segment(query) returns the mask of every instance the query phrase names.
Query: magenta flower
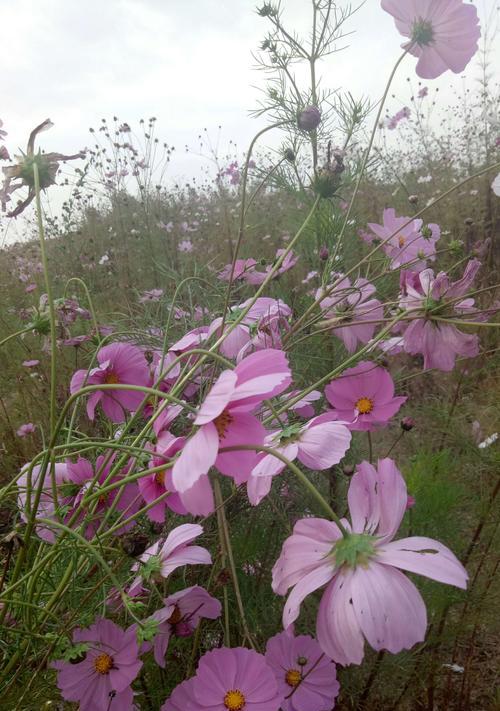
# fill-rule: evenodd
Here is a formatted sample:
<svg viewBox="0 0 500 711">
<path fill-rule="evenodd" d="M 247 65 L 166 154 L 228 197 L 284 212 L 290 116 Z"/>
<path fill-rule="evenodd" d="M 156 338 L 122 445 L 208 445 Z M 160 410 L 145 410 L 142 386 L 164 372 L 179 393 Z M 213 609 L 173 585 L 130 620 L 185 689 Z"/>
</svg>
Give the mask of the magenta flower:
<svg viewBox="0 0 500 711">
<path fill-rule="evenodd" d="M 51 665 L 58 671 L 57 683 L 63 697 L 67 701 L 79 702 L 79 711 L 133 711 L 133 693 L 131 684 L 137 676 L 143 664 L 138 657 L 138 647 L 135 628 L 131 627 L 125 631 L 109 620 L 100 618 L 87 629 L 76 629 L 73 633 L 74 644 L 86 643 L 87 649 L 84 660 L 76 663 L 57 661 Z"/>
<path fill-rule="evenodd" d="M 266 663 L 265 657 L 252 650 L 240 648 L 220 648 L 207 652 L 200 660 L 192 688 L 197 710 L 209 709 L 209 711 L 268 711 L 278 711 L 282 700 L 273 672 Z"/>
<path fill-rule="evenodd" d="M 181 494 L 176 492 L 172 479 L 172 468 L 170 464 L 173 458 L 183 447 L 186 441 L 184 437 L 176 437 L 166 430 L 159 434 L 153 457 L 149 464 L 150 468 L 169 464 L 165 469 L 154 473 L 150 476 L 139 479 L 138 483 L 140 492 L 147 504 L 151 503 L 167 492 L 169 492 L 168 496 L 154 505 L 147 513 L 148 517 L 155 522 L 163 523 L 165 519 L 166 509 L 170 509 L 175 513 L 182 515 L 189 513 L 195 516 L 206 516 L 213 512 L 215 508 L 212 489 L 207 475 L 203 476 L 189 489 Z"/>
<path fill-rule="evenodd" d="M 141 577 L 145 574 L 154 574 L 166 578 L 178 568 L 185 565 L 200 564 L 211 564 L 212 560 L 208 550 L 199 546 L 189 544 L 203 533 L 203 528 L 196 524 L 184 524 L 172 530 L 168 535 L 165 541 L 159 540 L 151 546 L 140 556 L 139 560 L 144 564 L 140 569 Z M 136 562 L 132 567 L 132 571 L 137 571 L 140 565 Z"/>
<path fill-rule="evenodd" d="M 281 554 L 273 569 L 273 591 L 283 596 L 289 588 L 294 587 L 284 608 L 283 623 L 285 630 L 297 619 L 303 598 L 327 584 L 320 603 L 317 619 L 317 639 L 323 651 L 336 662 L 344 665 L 361 663 L 364 655 L 364 638 L 376 650 L 384 649 L 394 653 L 410 648 L 425 638 L 427 618 L 425 605 L 416 587 L 399 569 L 415 573 L 464 589 L 468 578 L 466 570 L 450 550 L 435 540 L 423 537 L 412 537 L 393 541 L 409 501 L 405 481 L 391 459 L 379 460 L 377 469 L 367 462 L 362 463 L 351 480 L 348 497 L 352 526 L 343 519 L 348 534 L 345 538 L 335 523 L 321 519 L 302 519 L 296 523 L 293 533 L 284 543 Z"/>
<path fill-rule="evenodd" d="M 439 226 L 435 224 L 424 226 L 422 220 L 416 219 L 410 222 L 411 218 L 405 217 L 397 217 L 394 208 L 384 209 L 383 218 L 383 224 L 369 223 L 368 226 L 378 239 L 384 242 L 388 240 L 383 247 L 384 251 L 391 260 L 391 268 L 396 269 L 405 264 L 410 263 L 412 268 L 417 270 L 425 268 L 427 259 L 435 260 L 436 243 L 442 235 Z"/>
<path fill-rule="evenodd" d="M 262 445 L 266 433 L 262 425 L 252 413 L 266 400 L 285 391 L 291 381 L 291 374 L 285 354 L 281 351 L 269 349 L 257 352 L 242 360 L 233 371 L 227 370 L 223 371 L 209 392 L 199 410 L 193 424 L 200 427 L 188 441 L 173 467 L 173 483 L 176 490 L 182 493 L 190 489 L 214 464 L 221 473 L 232 477 L 238 484 L 246 481 L 254 465 L 257 456 L 254 451 L 246 450 L 219 453 L 219 449 L 244 445 Z"/>
<path fill-rule="evenodd" d="M 150 520 L 159 523 L 164 523 L 167 508 L 179 514 L 186 514 L 187 510 L 182 504 L 179 494 L 175 493 L 171 484 L 168 480 L 172 468 L 167 468 L 153 473 L 149 476 L 143 477 L 138 480 L 138 486 L 142 497 L 147 504 L 151 504 L 159 498 L 169 492 L 168 496 L 159 501 L 147 511 L 147 515 Z M 149 464 L 150 468 L 167 465 L 176 453 L 181 450 L 185 441 L 184 438 L 176 438 L 168 432 L 163 432 L 159 438 L 154 450 L 154 455 Z"/>
<path fill-rule="evenodd" d="M 334 421 L 334 415 L 326 413 L 311 420 L 304 425 L 300 424 L 293 424 L 268 435 L 265 440 L 265 445 L 274 448 L 291 462 L 298 458 L 303 465 L 314 471 L 327 469 L 340 462 L 349 448 L 351 440 L 351 433 L 344 423 Z M 255 506 L 269 493 L 273 477 L 281 473 L 287 465 L 272 454 L 262 453 L 251 473 L 247 483 L 247 489 L 249 500 Z"/>
<path fill-rule="evenodd" d="M 291 625 L 288 629 L 268 640 L 266 647 L 266 661 L 274 672 L 278 683 L 279 692 L 285 698 L 281 705 L 282 711 L 330 711 L 335 706 L 334 701 L 340 689 L 336 676 L 335 664 L 322 650 L 319 645 L 312 637 L 305 635 L 295 637 Z"/>
<path fill-rule="evenodd" d="M 381 0 L 382 8 L 394 17 L 396 26 L 401 34 L 409 38 L 402 46 L 418 59 L 416 70 L 418 75 L 425 79 L 434 79 L 449 69 L 455 73 L 461 73 L 465 68 L 478 49 L 478 41 L 481 35 L 477 11 L 475 7 L 459 0 L 399 0 Z"/>
<path fill-rule="evenodd" d="M 483 316 L 481 312 L 474 308 L 474 299 L 468 298 L 461 299 L 470 289 L 482 262 L 474 259 L 468 262 L 462 278 L 455 282 L 450 282 L 449 277 L 442 271 L 436 277 L 431 269 L 427 269 L 414 276 L 413 281 L 407 278 L 404 288 L 405 293 L 400 302 L 401 307 L 407 310 L 411 316 L 422 316 L 412 319 L 403 334 L 404 348 L 407 353 L 424 355 L 424 369 L 434 368 L 445 371 L 452 371 L 457 356 L 474 357 L 479 353 L 479 340 L 477 335 L 462 333 L 453 323 L 446 323 L 446 317 L 455 319 L 464 314 L 468 320 L 482 320 Z"/>
<path fill-rule="evenodd" d="M 115 454 L 97 456 L 95 466 L 85 458 L 79 457 L 75 463 L 67 459 L 67 486 L 60 491 L 63 499 L 58 502 L 68 507 L 68 512 L 65 518 L 69 520 L 86 496 L 98 492 L 105 485 L 119 483 L 121 479 L 127 475 L 134 464 L 133 460 L 123 469 L 110 480 L 109 476 L 115 460 Z M 114 505 L 114 509 L 124 519 L 132 516 L 140 509 L 140 497 L 136 483 L 127 483 L 122 486 L 100 494 L 96 502 L 89 508 L 85 507 L 79 515 L 77 522 L 81 523 L 84 519 L 86 524 L 84 534 L 87 539 L 92 539 L 100 526 L 103 518 L 110 507 Z M 134 527 L 135 522 L 131 521 L 116 530 L 116 535 L 120 535 Z"/>
<path fill-rule="evenodd" d="M 94 493 L 99 494 L 99 489 L 104 483 L 109 484 L 117 482 L 128 473 L 131 463 L 113 479 L 107 480 L 114 461 L 114 455 L 110 457 L 102 455 L 97 458 L 95 467 L 87 460 L 81 457 L 75 462 L 68 460 L 64 463 L 60 462 L 55 464 L 55 481 L 58 492 L 58 506 L 65 511 L 60 517 L 61 521 L 67 523 L 73 516 L 85 496 Z M 90 508 L 86 506 L 77 517 L 75 525 L 85 524 L 83 535 L 90 540 L 98 529 L 105 514 L 111 506 L 124 518 L 132 517 L 139 509 L 140 500 L 136 484 L 124 485 L 101 494 Z M 49 466 L 46 472 L 36 518 L 58 520 L 58 512 L 53 499 L 52 479 Z M 27 510 L 28 466 L 26 464 L 18 481 L 18 503 L 23 521 L 28 521 Z M 48 524 L 39 524 L 36 533 L 44 540 L 50 543 L 55 541 L 59 529 Z M 41 468 L 38 464 L 33 469 L 31 477 L 30 506 L 34 504 L 34 498 L 39 482 Z M 124 533 L 135 525 L 134 520 L 117 529 L 116 534 Z"/>
<path fill-rule="evenodd" d="M 192 635 L 199 623 L 200 619 L 215 619 L 221 616 L 221 603 L 213 597 L 203 588 L 197 585 L 175 593 L 164 600 L 164 607 L 153 614 L 151 618 L 159 624 L 154 639 L 154 659 L 160 667 L 165 668 L 165 656 L 169 641 L 171 636 L 186 637 Z"/>
<path fill-rule="evenodd" d="M 97 353 L 97 359 L 99 366 L 89 371 L 85 370 L 78 370 L 72 377 L 70 388 L 71 394 L 75 394 L 86 385 L 113 384 L 127 384 L 144 387 L 149 385 L 149 370 L 143 353 L 138 347 L 125 343 L 114 343 L 100 349 Z M 96 406 L 100 402 L 105 415 L 113 422 L 118 423 L 125 421 L 127 411 L 133 412 L 138 408 L 144 397 L 143 392 L 128 390 L 105 390 L 93 392 L 89 395 L 87 403 L 87 412 L 89 419 L 94 420 Z"/>
<path fill-rule="evenodd" d="M 376 291 L 375 287 L 363 278 L 357 279 L 353 285 L 347 277 L 341 278 L 342 275 L 336 275 L 340 280 L 334 289 L 328 286 L 317 291 L 316 296 L 320 306 L 333 329 L 333 334 L 341 339 L 349 353 L 354 353 L 358 343 L 365 344 L 371 340 L 377 325 L 376 322 L 383 320 L 383 306 L 379 300 L 370 298 Z M 324 292 L 329 292 L 327 297 L 321 298 Z"/>
<path fill-rule="evenodd" d="M 354 367 L 346 370 L 325 388 L 325 394 L 338 419 L 349 422 L 350 429 L 358 431 L 370 431 L 387 424 L 392 417 L 396 414 L 407 399 L 405 396 L 394 397 L 394 383 L 387 370 L 369 361 L 363 361 Z"/>
</svg>

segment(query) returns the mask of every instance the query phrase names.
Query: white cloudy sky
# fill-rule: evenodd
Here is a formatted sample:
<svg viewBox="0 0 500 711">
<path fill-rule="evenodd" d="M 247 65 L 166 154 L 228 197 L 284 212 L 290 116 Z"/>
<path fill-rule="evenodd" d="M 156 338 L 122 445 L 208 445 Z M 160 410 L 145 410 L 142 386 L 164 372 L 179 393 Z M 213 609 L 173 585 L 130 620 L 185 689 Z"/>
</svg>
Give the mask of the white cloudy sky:
<svg viewBox="0 0 500 711">
<path fill-rule="evenodd" d="M 222 123 L 224 139 L 233 138 L 243 150 L 259 124 L 247 114 L 255 106 L 257 74 L 252 68 L 251 51 L 257 48 L 268 24 L 255 14 L 255 0 L 72 0 L 0 0 L 1 35 L 0 48 L 0 115 L 9 134 L 7 144 L 12 152 L 25 144 L 30 128 L 49 116 L 56 125 L 50 132 L 43 134 L 41 143 L 46 150 L 73 152 L 91 143 L 87 127 L 98 125 L 100 118 L 116 115 L 132 124 L 141 117 L 158 116 L 158 136 L 180 149 L 186 144 L 195 144 L 197 134 L 205 127 L 215 135 L 218 125 Z M 348 89 L 355 95 L 367 94 L 379 98 L 390 70 L 399 53 L 400 37 L 390 16 L 381 10 L 379 0 L 367 0 L 348 26 L 357 32 L 348 38 L 349 49 L 334 55 L 322 70 L 324 85 Z M 311 4 L 310 0 L 282 0 L 288 26 L 307 33 Z M 408 58 L 394 85 L 398 99 L 407 104 L 409 97 L 406 77 L 413 74 L 414 59 Z M 446 93 L 460 87 L 463 79 L 449 73 L 435 83 Z M 172 171 L 185 176 L 195 168 L 180 155 Z M 475 0 L 483 20 L 497 3 L 493 0 Z M 465 73 L 470 83 L 479 72 L 474 61 Z M 500 63 L 500 41 L 493 53 L 497 70 Z M 393 102 L 395 111 L 401 106 Z"/>
</svg>

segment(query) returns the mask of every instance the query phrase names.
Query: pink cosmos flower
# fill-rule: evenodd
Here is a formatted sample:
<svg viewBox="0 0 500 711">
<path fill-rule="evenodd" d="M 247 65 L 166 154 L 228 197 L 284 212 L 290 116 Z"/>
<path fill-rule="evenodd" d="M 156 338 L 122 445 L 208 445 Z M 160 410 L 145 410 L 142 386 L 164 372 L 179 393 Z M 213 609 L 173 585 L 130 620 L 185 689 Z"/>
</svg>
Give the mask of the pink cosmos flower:
<svg viewBox="0 0 500 711">
<path fill-rule="evenodd" d="M 252 339 L 256 342 L 259 335 L 259 322 L 263 322 L 260 331 L 264 329 L 276 331 L 274 324 L 291 315 L 291 309 L 283 301 L 261 296 L 255 302 L 243 319 L 226 337 L 220 346 L 221 353 L 228 358 L 236 358 L 241 351 Z M 250 299 L 232 308 L 226 318 L 226 332 L 232 321 L 236 320 L 251 301 Z M 219 336 L 221 331 L 222 318 L 218 317 L 211 323 L 208 333 L 208 337 L 215 333 Z"/>
<path fill-rule="evenodd" d="M 33 360 L 29 360 L 23 361 L 22 365 L 27 368 L 30 368 L 38 366 L 40 363 L 40 361 L 36 359 L 31 359 Z"/>
<path fill-rule="evenodd" d="M 326 287 L 327 296 L 321 298 L 326 289 L 318 289 L 316 296 L 320 306 L 333 329 L 333 334 L 343 341 L 348 353 L 354 353 L 358 343 L 366 344 L 370 341 L 377 326 L 375 322 L 383 320 L 383 306 L 379 300 L 370 298 L 376 291 L 375 287 L 363 278 L 358 278 L 353 285 L 347 277 L 341 278 L 342 275 L 336 275 L 340 281 L 331 292 L 331 287 Z"/>
<path fill-rule="evenodd" d="M 254 268 L 257 263 L 255 259 L 250 258 L 248 259 L 237 259 L 235 263 L 233 275 L 233 281 L 243 280 L 246 278 L 246 274 Z M 232 264 L 228 264 L 218 273 L 218 279 L 225 281 L 229 281 L 231 276 Z"/>
<path fill-rule="evenodd" d="M 80 505 L 84 497 L 93 493 L 99 493 L 99 489 L 105 485 L 117 483 L 129 473 L 134 464 L 134 459 L 113 478 L 108 479 L 116 458 L 114 454 L 101 455 L 97 457 L 95 466 L 87 459 L 79 457 L 75 463 L 67 459 L 66 466 L 67 470 L 65 480 L 66 486 L 61 488 L 61 497 L 59 504 L 68 507 L 68 512 L 64 519 L 69 520 Z M 140 509 L 140 499 L 137 484 L 133 483 L 129 483 L 101 494 L 98 498 L 95 506 L 90 509 L 85 508 L 78 518 L 79 524 L 85 519 L 86 525 L 83 533 L 87 539 L 92 539 L 99 528 L 107 511 L 112 506 L 121 519 L 126 519 L 134 515 Z M 120 535 L 134 527 L 136 521 L 131 521 L 116 530 L 116 535 Z"/>
<path fill-rule="evenodd" d="M 267 664 L 264 656 L 252 650 L 240 648 L 220 648 L 207 652 L 200 660 L 192 688 L 197 710 L 223 711 L 278 711 L 282 700 L 274 674 Z"/>
<path fill-rule="evenodd" d="M 169 698 L 161 707 L 160 711 L 200 711 L 194 696 L 194 689 L 195 677 L 183 682 L 176 687 Z"/>
<path fill-rule="evenodd" d="M 424 226 L 422 220 L 416 219 L 407 224 L 411 218 L 405 217 L 397 217 L 394 208 L 387 208 L 383 214 L 383 224 L 369 223 L 368 226 L 380 241 L 387 241 L 383 248 L 387 256 L 391 258 L 391 268 L 396 269 L 404 264 L 411 263 L 412 268 L 416 270 L 426 268 L 426 259 L 435 260 L 436 243 L 442 235 L 439 226 L 435 224 Z"/>
<path fill-rule="evenodd" d="M 215 508 L 212 489 L 208 477 L 203 476 L 189 489 L 181 494 L 176 492 L 172 479 L 172 468 L 169 466 L 162 470 L 154 473 L 150 476 L 139 479 L 138 483 L 140 492 L 147 504 L 151 503 L 167 492 L 169 492 L 168 496 L 154 505 L 147 513 L 148 517 L 155 522 L 163 523 L 165 519 L 166 509 L 170 509 L 175 513 L 182 515 L 189 513 L 195 516 L 206 516 L 213 512 Z M 154 451 L 154 455 L 149 464 L 150 468 L 169 464 L 174 456 L 182 449 L 186 441 L 184 437 L 176 437 L 167 431 L 162 431 L 159 436 Z"/>
<path fill-rule="evenodd" d="M 154 659 L 160 667 L 165 668 L 165 656 L 169 641 L 171 636 L 186 637 L 191 635 L 198 626 L 200 619 L 215 619 L 221 616 L 221 603 L 213 597 L 203 588 L 199 586 L 194 586 L 175 593 L 164 600 L 164 607 L 153 614 L 150 619 L 155 620 L 158 624 L 154 642 Z"/>
<path fill-rule="evenodd" d="M 256 270 L 252 270 L 247 273 L 246 278 L 247 283 L 255 285 L 262 284 L 270 273 L 274 265 L 273 264 L 267 266 L 264 272 L 260 272 Z M 299 257 L 291 251 L 285 255 L 285 258 L 273 278 L 277 278 L 294 267 L 297 262 Z M 287 251 L 280 247 L 276 252 L 274 263 Z"/>
<path fill-rule="evenodd" d="M 241 361 L 233 371 L 227 370 L 223 371 L 209 392 L 199 410 L 193 424 L 200 427 L 187 443 L 173 466 L 173 483 L 176 490 L 182 493 L 190 489 L 214 464 L 221 473 L 232 477 L 238 485 L 246 480 L 254 466 L 257 455 L 254 451 L 246 450 L 227 452 L 218 452 L 221 448 L 245 445 L 262 445 L 266 433 L 262 425 L 252 413 L 266 400 L 285 391 L 291 381 L 291 374 L 285 354 L 281 351 L 269 349 L 254 353 Z"/>
<path fill-rule="evenodd" d="M 425 605 L 416 587 L 399 569 L 423 575 L 443 583 L 465 588 L 468 578 L 466 570 L 449 549 L 435 540 L 423 537 L 412 537 L 393 541 L 407 506 L 408 496 L 405 481 L 391 459 L 382 459 L 376 468 L 367 462 L 361 464 L 350 482 L 348 501 L 352 525 L 346 520 L 341 521 L 349 533 L 345 538 L 336 524 L 328 520 L 308 518 L 297 521 L 292 535 L 284 543 L 281 554 L 273 569 L 273 591 L 283 596 L 289 588 L 294 587 L 284 608 L 283 623 L 285 629 L 298 618 L 301 603 L 306 596 L 327 584 L 320 603 L 317 619 L 317 639 L 323 651 L 336 662 L 344 665 L 361 663 L 364 655 L 364 638 L 376 650 L 386 649 L 393 654 L 411 647 L 425 638 L 427 618 Z"/>
<path fill-rule="evenodd" d="M 189 240 L 182 240 L 178 245 L 178 251 L 182 253 L 189 253 L 193 251 L 193 243 Z"/>
<path fill-rule="evenodd" d="M 483 316 L 481 312 L 474 308 L 474 299 L 468 298 L 461 299 L 470 289 L 482 262 L 473 258 L 466 266 L 463 277 L 452 283 L 446 273 L 440 272 L 436 277 L 431 269 L 427 269 L 414 276 L 413 282 L 406 280 L 405 290 L 406 294 L 400 299 L 400 305 L 412 315 L 421 315 L 421 318 L 412 319 L 403 334 L 405 352 L 412 354 L 422 353 L 424 360 L 424 369 L 433 368 L 445 371 L 452 371 L 457 356 L 474 357 L 479 353 L 479 339 L 477 335 L 462 333 L 455 325 L 442 320 L 433 320 L 433 314 L 440 319 L 452 318 L 456 319 L 465 314 L 467 320 L 482 320 Z"/>
<path fill-rule="evenodd" d="M 340 462 L 349 448 L 351 440 L 351 434 L 345 423 L 333 421 L 335 416 L 330 413 L 326 413 L 311 420 L 304 425 L 300 424 L 294 424 L 267 435 L 264 444 L 275 449 L 289 460 L 293 461 L 297 458 L 305 466 L 314 471 L 327 469 Z M 258 505 L 264 496 L 269 493 L 273 477 L 281 473 L 287 465 L 271 454 L 261 453 L 247 483 L 247 491 L 250 502 L 254 505 Z"/>
<path fill-rule="evenodd" d="M 159 302 L 163 296 L 164 292 L 163 289 L 154 289 L 148 290 L 143 292 L 139 299 L 139 303 Z"/>
<path fill-rule="evenodd" d="M 143 665 L 138 656 L 139 651 L 134 626 L 124 630 L 109 620 L 101 618 L 87 629 L 76 629 L 73 633 L 73 643 L 78 644 L 84 643 L 88 646 L 84 661 L 73 663 L 60 660 L 51 665 L 58 671 L 57 683 L 63 697 L 67 701 L 79 702 L 79 711 L 133 711 L 133 693 L 131 685 Z"/>
<path fill-rule="evenodd" d="M 139 559 L 148 568 L 140 567 L 141 578 L 147 569 L 149 574 L 157 574 L 165 579 L 178 568 L 185 565 L 200 564 L 211 564 L 212 560 L 208 550 L 200 546 L 190 545 L 192 541 L 203 533 L 203 528 L 197 524 L 184 524 L 172 530 L 164 541 L 160 539 L 146 550 Z M 136 562 L 132 567 L 132 571 L 137 571 L 140 565 Z"/>
<path fill-rule="evenodd" d="M 28 510 L 32 510 L 40 483 L 42 465 L 35 465 L 29 475 L 29 464 L 26 464 L 21 471 L 21 476 L 17 479 L 18 495 L 17 502 L 21 518 L 25 522 L 29 521 Z M 37 511 L 36 518 L 54 519 L 57 514 L 52 492 L 52 477 L 49 465 L 46 470 Z M 37 524 L 36 529 L 37 535 L 43 540 L 49 543 L 54 543 L 58 531 L 46 524 Z M 59 462 L 54 465 L 54 478 L 57 488 L 68 480 L 67 464 Z M 29 487 L 29 502 L 28 499 L 28 483 Z"/>
<path fill-rule="evenodd" d="M 17 436 L 22 438 L 34 433 L 36 430 L 36 426 L 32 423 L 25 423 L 27 424 L 23 424 L 17 429 L 16 434 Z"/>
<path fill-rule="evenodd" d="M 70 386 L 71 395 L 76 393 L 86 385 L 111 384 L 129 384 L 137 386 L 149 386 L 149 370 L 143 353 L 138 347 L 125 343 L 114 343 L 100 349 L 97 353 L 97 359 L 99 366 L 89 371 L 85 370 L 79 370 L 73 375 Z M 142 392 L 129 390 L 104 390 L 94 392 L 89 395 L 87 403 L 87 412 L 89 419 L 94 420 L 96 405 L 100 403 L 105 414 L 112 422 L 119 423 L 124 422 L 126 418 L 126 411 L 135 411 L 145 397 Z"/>
<path fill-rule="evenodd" d="M 354 367 L 346 370 L 325 388 L 325 394 L 337 417 L 350 423 L 348 428 L 358 431 L 371 431 L 387 424 L 390 419 L 396 414 L 408 397 L 394 397 L 394 383 L 387 370 L 369 361 L 363 361 Z"/>
<path fill-rule="evenodd" d="M 449 69 L 455 73 L 461 73 L 465 68 L 478 49 L 478 41 L 481 35 L 476 7 L 461 0 L 381 0 L 382 8 L 394 17 L 396 26 L 400 33 L 411 40 L 401 45 L 418 59 L 416 70 L 418 75 L 425 79 L 434 79 Z"/>
<path fill-rule="evenodd" d="M 340 686 L 336 678 L 335 664 L 322 650 L 319 645 L 312 637 L 305 635 L 294 637 L 292 625 L 288 629 L 268 640 L 266 647 L 266 661 L 274 672 L 278 683 L 279 691 L 284 698 L 281 705 L 282 711 L 330 711 L 335 706 L 334 701 L 339 692 Z"/>
</svg>

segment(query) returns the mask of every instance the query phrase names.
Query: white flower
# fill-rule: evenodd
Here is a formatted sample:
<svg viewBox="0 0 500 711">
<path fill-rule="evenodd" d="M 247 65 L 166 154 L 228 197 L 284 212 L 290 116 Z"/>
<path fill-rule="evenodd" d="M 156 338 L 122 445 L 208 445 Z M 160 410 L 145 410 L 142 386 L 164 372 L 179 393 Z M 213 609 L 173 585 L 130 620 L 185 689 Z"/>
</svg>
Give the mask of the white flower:
<svg viewBox="0 0 500 711">
<path fill-rule="evenodd" d="M 490 446 L 495 442 L 498 440 L 498 433 L 494 433 L 488 437 L 482 442 L 478 444 L 478 448 L 483 449 L 485 449 Z"/>
<path fill-rule="evenodd" d="M 109 259 L 110 259 L 108 254 L 104 254 L 100 259 L 98 264 L 103 265 L 109 261 Z"/>
<path fill-rule="evenodd" d="M 495 179 L 492 184 L 492 189 L 495 194 L 496 195 L 500 197 L 500 173 Z"/>
</svg>

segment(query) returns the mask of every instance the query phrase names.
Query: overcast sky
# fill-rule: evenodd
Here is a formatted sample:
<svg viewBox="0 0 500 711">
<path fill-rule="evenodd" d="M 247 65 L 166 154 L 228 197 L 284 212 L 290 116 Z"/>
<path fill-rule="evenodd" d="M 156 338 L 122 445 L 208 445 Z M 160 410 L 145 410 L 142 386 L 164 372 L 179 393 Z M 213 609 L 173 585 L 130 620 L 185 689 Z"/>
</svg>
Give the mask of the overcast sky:
<svg viewBox="0 0 500 711">
<path fill-rule="evenodd" d="M 234 139 L 243 151 L 259 124 L 247 114 L 254 107 L 258 92 L 252 87 L 261 79 L 254 69 L 251 52 L 257 48 L 267 28 L 267 22 L 255 14 L 255 0 L 59 0 L 0 0 L 1 35 L 0 48 L 0 116 L 9 134 L 7 144 L 12 153 L 19 146 L 24 147 L 29 130 L 49 116 L 56 126 L 40 137 L 44 149 L 71 153 L 92 143 L 87 128 L 98 125 L 101 118 L 116 115 L 130 123 L 155 115 L 158 119 L 158 135 L 180 151 L 171 172 L 185 178 L 195 167 L 181 154 L 185 144 L 196 145 L 196 136 L 205 126 L 214 136 L 222 123 L 224 140 Z M 333 56 L 322 68 L 323 85 L 348 89 L 356 96 L 367 94 L 376 100 L 382 92 L 388 75 L 400 52 L 401 39 L 390 16 L 380 9 L 380 0 L 367 0 L 347 28 L 356 32 L 348 38 L 349 48 Z M 308 32 L 311 0 L 283 0 L 286 24 L 300 32 Z M 414 74 L 415 59 L 408 57 L 393 86 L 398 98 L 391 103 L 395 111 L 409 101 L 406 77 Z M 442 100 L 463 82 L 463 78 L 448 73 L 432 84 L 443 90 Z M 495 0 L 475 0 L 483 20 L 495 5 Z M 466 72 L 467 81 L 472 82 L 478 71 L 475 59 Z M 500 41 L 493 53 L 496 70 L 500 65 Z"/>
</svg>

